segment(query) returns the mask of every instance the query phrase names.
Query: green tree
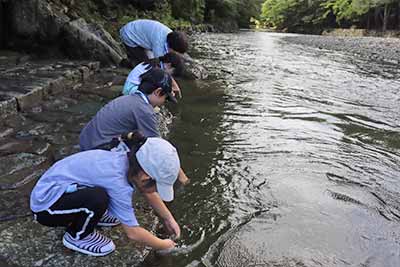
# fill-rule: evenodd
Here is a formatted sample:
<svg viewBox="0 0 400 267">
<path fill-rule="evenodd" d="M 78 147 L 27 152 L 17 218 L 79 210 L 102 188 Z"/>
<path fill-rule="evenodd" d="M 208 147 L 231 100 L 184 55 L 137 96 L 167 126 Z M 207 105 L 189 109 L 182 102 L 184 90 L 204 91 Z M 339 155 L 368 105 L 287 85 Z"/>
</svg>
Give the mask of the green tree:
<svg viewBox="0 0 400 267">
<path fill-rule="evenodd" d="M 242 27 L 248 27 L 250 23 L 250 17 L 258 17 L 260 13 L 260 8 L 263 0 L 249 0 L 245 1 L 237 0 L 205 0 L 206 5 L 205 21 L 216 24 L 223 23 L 235 23 Z"/>
<path fill-rule="evenodd" d="M 251 19 L 259 19 L 260 14 L 261 12 L 261 8 L 263 1 L 264 0 L 255 0 L 251 1 L 238 1 L 237 5 L 238 17 L 238 22 L 240 27 L 248 27 Z"/>
<path fill-rule="evenodd" d="M 186 20 L 196 24 L 205 22 L 204 21 L 205 9 L 205 0 L 171 0 L 172 15 L 174 18 Z"/>
<path fill-rule="evenodd" d="M 325 9 L 321 6 L 322 0 L 267 0 L 262 4 L 261 20 L 265 26 L 281 30 L 286 30 L 291 32 L 318 31 L 325 22 L 324 13 Z"/>
</svg>

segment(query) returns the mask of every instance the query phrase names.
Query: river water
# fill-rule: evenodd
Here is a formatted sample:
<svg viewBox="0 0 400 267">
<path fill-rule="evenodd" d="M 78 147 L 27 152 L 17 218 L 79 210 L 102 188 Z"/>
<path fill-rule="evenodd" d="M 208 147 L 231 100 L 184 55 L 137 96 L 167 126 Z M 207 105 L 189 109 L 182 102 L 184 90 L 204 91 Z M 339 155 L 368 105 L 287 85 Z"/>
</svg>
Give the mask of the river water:
<svg viewBox="0 0 400 267">
<path fill-rule="evenodd" d="M 398 66 L 364 59 L 352 55 L 296 45 L 286 41 L 287 35 L 256 32 L 243 32 L 239 34 L 202 34 L 196 44 L 197 56 L 211 74 L 209 80 L 182 83 L 184 97 L 178 107 L 172 107 L 175 118 L 169 137 L 179 148 L 183 166 L 192 182 L 188 187 L 176 189 L 176 200 L 170 206 L 182 228 L 183 235 L 179 244 L 185 249 L 171 256 L 150 255 L 142 266 L 400 266 L 400 72 Z"/>
</svg>

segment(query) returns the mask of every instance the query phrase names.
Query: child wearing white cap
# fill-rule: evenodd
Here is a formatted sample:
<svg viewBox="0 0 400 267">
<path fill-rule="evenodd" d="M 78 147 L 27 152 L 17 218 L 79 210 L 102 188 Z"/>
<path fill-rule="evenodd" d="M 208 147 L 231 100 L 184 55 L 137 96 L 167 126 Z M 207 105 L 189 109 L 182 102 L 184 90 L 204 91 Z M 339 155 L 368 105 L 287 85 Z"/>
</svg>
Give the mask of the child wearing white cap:
<svg viewBox="0 0 400 267">
<path fill-rule="evenodd" d="M 104 256 L 114 251 L 115 247 L 113 241 L 94 230 L 95 227 L 106 212 L 119 219 L 128 237 L 133 240 L 158 250 L 172 248 L 176 244 L 170 239 L 160 239 L 141 227 L 137 221 L 132 203 L 132 196 L 135 191 L 139 190 L 161 219 L 169 232 L 176 237 L 180 237 L 180 228 L 173 216 L 163 201 L 170 201 L 174 199 L 173 185 L 177 178 L 180 167 L 180 162 L 176 149 L 168 142 L 162 138 L 154 137 L 146 138 L 138 132 L 134 132 L 131 136 L 130 140 L 132 147 L 131 152 L 112 152 L 104 150 L 91 150 L 74 154 L 54 164 L 39 180 L 31 193 L 30 206 L 36 220 L 40 223 L 47 226 L 66 226 L 66 232 L 63 237 L 63 244 L 70 249 L 93 256 Z"/>
</svg>

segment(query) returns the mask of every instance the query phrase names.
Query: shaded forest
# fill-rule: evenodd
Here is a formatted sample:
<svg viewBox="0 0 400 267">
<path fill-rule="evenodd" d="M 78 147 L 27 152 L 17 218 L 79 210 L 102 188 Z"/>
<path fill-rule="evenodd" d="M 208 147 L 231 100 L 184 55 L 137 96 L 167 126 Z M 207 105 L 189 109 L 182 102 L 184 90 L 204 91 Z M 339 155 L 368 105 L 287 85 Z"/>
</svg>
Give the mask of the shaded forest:
<svg viewBox="0 0 400 267">
<path fill-rule="evenodd" d="M 270 28 L 282 31 L 295 32 L 310 32 L 319 33 L 328 28 L 348 28 L 353 27 L 366 29 L 383 31 L 390 30 L 400 30 L 400 0 L 266 0 L 262 5 L 262 9 L 259 22 L 257 21 L 260 27 Z"/>
</svg>

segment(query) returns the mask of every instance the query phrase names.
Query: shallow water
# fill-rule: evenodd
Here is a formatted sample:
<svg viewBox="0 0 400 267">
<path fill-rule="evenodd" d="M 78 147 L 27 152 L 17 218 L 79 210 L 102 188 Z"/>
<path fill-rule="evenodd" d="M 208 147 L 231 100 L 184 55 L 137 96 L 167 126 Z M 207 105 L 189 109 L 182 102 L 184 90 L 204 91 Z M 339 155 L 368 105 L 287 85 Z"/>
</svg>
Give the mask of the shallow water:
<svg viewBox="0 0 400 267">
<path fill-rule="evenodd" d="M 361 58 L 357 56 L 296 45 L 286 42 L 287 35 L 277 34 L 244 32 L 239 34 L 205 34 L 197 38 L 195 55 L 208 70 L 210 77 L 207 81 L 181 82 L 184 98 L 177 106 L 169 106 L 174 116 L 169 137 L 179 148 L 183 167 L 193 181 L 188 187 L 176 187 L 176 199 L 170 206 L 182 228 L 181 249 L 175 249 L 171 255 L 150 254 L 141 266 L 367 266 L 400 266 L 400 97 L 399 66 Z M 71 95 L 51 97 L 44 105 L 0 123 L 0 159 L 0 199 L 3 204 L 0 219 L 8 222 L 29 215 L 28 202 L 29 193 L 34 181 L 52 162 L 78 150 L 77 143 L 79 131 L 101 106 L 119 93 L 120 87 L 116 86 L 115 90 L 102 90 L 113 78 L 113 74 L 106 71 Z M 128 264 L 131 244 L 117 247 L 117 252 L 110 256 L 109 262 L 119 263 L 113 259 L 121 257 Z"/>
<path fill-rule="evenodd" d="M 267 33 L 243 32 L 239 34 L 206 34 L 199 38 L 197 56 L 210 72 L 211 80 L 182 83 L 184 99 L 172 112 L 177 114 L 169 137 L 179 146 L 183 166 L 193 182 L 185 188 L 177 187 L 176 200 L 170 206 L 184 231 L 180 244 L 191 249 L 170 256 L 150 255 L 142 266 L 400 266 L 400 75 L 399 66 L 367 60 L 351 55 L 291 44 L 283 40 L 284 35 Z"/>
</svg>

